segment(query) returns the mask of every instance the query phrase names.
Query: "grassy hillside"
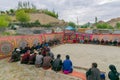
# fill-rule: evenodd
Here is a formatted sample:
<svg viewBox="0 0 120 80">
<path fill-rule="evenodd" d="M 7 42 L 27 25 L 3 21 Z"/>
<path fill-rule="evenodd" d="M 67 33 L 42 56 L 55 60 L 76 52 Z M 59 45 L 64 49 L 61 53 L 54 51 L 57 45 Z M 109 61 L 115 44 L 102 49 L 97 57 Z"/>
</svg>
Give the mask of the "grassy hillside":
<svg viewBox="0 0 120 80">
<path fill-rule="evenodd" d="M 120 17 L 116 18 L 114 18 L 106 22 L 109 24 L 114 27 L 116 26 L 116 23 L 120 22 Z"/>
<path fill-rule="evenodd" d="M 116 28 L 116 24 L 119 23 L 120 23 L 120 17 L 116 17 L 118 18 L 114 18 L 110 20 L 106 21 L 98 21 L 97 24 L 107 24 L 114 28 Z M 92 26 L 95 28 L 96 27 L 96 23 L 95 22 Z M 118 26 L 119 28 L 120 25 Z M 118 29 L 118 28 L 117 28 L 117 29 Z"/>
<path fill-rule="evenodd" d="M 30 13 L 30 22 L 36 22 L 34 21 L 39 20 L 40 23 L 44 25 L 45 24 L 51 24 L 55 26 L 64 26 L 68 24 L 62 20 L 56 19 L 58 18 L 55 18 L 44 13 Z M 12 22 L 17 22 L 16 18 L 14 17 L 16 16 L 11 16 Z"/>
</svg>

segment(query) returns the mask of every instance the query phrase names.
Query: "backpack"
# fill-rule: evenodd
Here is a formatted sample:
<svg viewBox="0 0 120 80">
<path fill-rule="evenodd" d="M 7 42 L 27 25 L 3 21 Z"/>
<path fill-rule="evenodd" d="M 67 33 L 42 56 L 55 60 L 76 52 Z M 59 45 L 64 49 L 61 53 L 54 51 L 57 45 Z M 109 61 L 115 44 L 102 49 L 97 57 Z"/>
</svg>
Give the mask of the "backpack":
<svg viewBox="0 0 120 80">
<path fill-rule="evenodd" d="M 105 80 L 105 75 L 106 74 L 102 73 L 100 74 L 100 78 Z"/>
</svg>

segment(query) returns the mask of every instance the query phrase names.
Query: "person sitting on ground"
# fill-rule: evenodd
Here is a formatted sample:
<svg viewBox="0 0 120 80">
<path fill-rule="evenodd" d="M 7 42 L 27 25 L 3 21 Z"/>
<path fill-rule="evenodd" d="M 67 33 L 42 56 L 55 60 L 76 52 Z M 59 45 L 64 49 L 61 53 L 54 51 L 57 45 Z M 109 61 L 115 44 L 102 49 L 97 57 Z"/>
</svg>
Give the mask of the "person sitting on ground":
<svg viewBox="0 0 120 80">
<path fill-rule="evenodd" d="M 33 46 L 31 48 L 31 52 L 34 52 L 34 50 L 37 50 L 36 45 L 37 44 L 33 44 Z"/>
<path fill-rule="evenodd" d="M 46 42 L 44 43 L 47 48 L 49 46 L 48 42 L 44 41 Z"/>
<path fill-rule="evenodd" d="M 110 80 L 119 80 L 119 73 L 117 71 L 116 67 L 113 65 L 109 65 L 109 69 L 112 71 L 109 71 L 108 76 Z"/>
<path fill-rule="evenodd" d="M 118 41 L 118 46 L 120 46 L 120 41 Z"/>
<path fill-rule="evenodd" d="M 45 41 L 42 41 L 41 47 L 44 48 L 45 44 Z"/>
<path fill-rule="evenodd" d="M 16 50 L 18 60 L 20 60 L 21 53 L 19 52 L 21 51 L 18 47 Z"/>
<path fill-rule="evenodd" d="M 101 45 L 104 45 L 104 39 L 101 40 Z"/>
<path fill-rule="evenodd" d="M 72 66 L 73 68 L 72 64 L 72 60 L 71 62 L 69 55 L 66 55 L 66 60 L 63 61 L 63 66 L 62 67 L 63 71 L 65 74 L 72 73 L 73 69 Z"/>
<path fill-rule="evenodd" d="M 46 51 L 52 59 L 53 60 L 54 60 L 54 56 L 53 51 L 52 53 L 50 49 L 49 49 Z"/>
<path fill-rule="evenodd" d="M 109 43 L 109 41 L 107 39 L 105 42 L 105 45 L 108 45 Z"/>
<path fill-rule="evenodd" d="M 24 47 L 25 53 L 29 50 L 31 50 L 30 46 L 28 45 L 30 44 L 26 44 L 26 45 L 25 49 Z"/>
<path fill-rule="evenodd" d="M 95 38 L 92 39 L 92 44 L 95 44 Z"/>
<path fill-rule="evenodd" d="M 58 39 L 56 39 L 57 45 L 60 44 L 60 40 Z"/>
<path fill-rule="evenodd" d="M 41 45 L 39 42 L 36 47 L 37 51 L 38 50 L 43 47 Z"/>
<path fill-rule="evenodd" d="M 22 63 L 27 64 L 28 63 L 30 55 L 30 50 L 28 50 L 25 54 L 21 55 L 21 64 L 24 64 Z"/>
<path fill-rule="evenodd" d="M 88 42 L 88 44 L 91 44 L 91 39 L 89 39 Z"/>
<path fill-rule="evenodd" d="M 117 46 L 117 42 L 118 44 L 117 40 L 114 40 L 113 43 L 114 46 Z"/>
<path fill-rule="evenodd" d="M 51 66 L 52 59 L 49 54 L 45 54 L 47 55 L 43 58 L 43 66 L 42 64 L 43 69 L 49 69 Z"/>
<path fill-rule="evenodd" d="M 36 56 L 37 52 L 35 52 L 31 54 L 30 53 L 29 60 L 28 64 L 35 64 Z"/>
<path fill-rule="evenodd" d="M 20 60 L 18 52 L 17 53 L 18 49 L 16 48 L 15 47 L 14 51 L 13 51 L 10 59 L 9 62 L 15 62 Z M 19 51 L 20 51 L 20 50 L 19 49 Z"/>
<path fill-rule="evenodd" d="M 99 39 L 96 39 L 96 44 L 100 44 L 100 43 Z"/>
<path fill-rule="evenodd" d="M 43 61 L 43 57 L 40 51 L 39 54 L 36 55 L 35 65 L 37 68 L 42 66 Z"/>
<path fill-rule="evenodd" d="M 112 45 L 112 40 L 108 40 L 108 45 L 112 46 L 110 45 Z"/>
<path fill-rule="evenodd" d="M 46 54 L 46 49 L 43 47 L 41 50 L 41 53 L 45 58 Z"/>
<path fill-rule="evenodd" d="M 60 71 L 62 67 L 62 60 L 60 59 L 61 55 L 59 54 L 58 54 L 56 59 L 53 61 L 52 66 L 52 70 L 56 71 Z"/>
<path fill-rule="evenodd" d="M 86 79 L 89 80 L 100 80 L 100 71 L 97 67 L 97 63 L 92 63 L 92 68 L 89 69 L 86 73 Z"/>
<path fill-rule="evenodd" d="M 21 49 L 20 54 L 24 54 L 25 53 L 25 49 L 22 47 L 20 47 L 20 51 Z"/>
</svg>

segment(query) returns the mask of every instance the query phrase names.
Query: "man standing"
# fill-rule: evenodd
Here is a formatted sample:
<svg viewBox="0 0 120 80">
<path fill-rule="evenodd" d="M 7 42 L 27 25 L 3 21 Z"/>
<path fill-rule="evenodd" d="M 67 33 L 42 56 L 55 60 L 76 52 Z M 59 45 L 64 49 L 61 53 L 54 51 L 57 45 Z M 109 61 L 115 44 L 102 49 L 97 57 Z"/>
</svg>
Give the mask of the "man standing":
<svg viewBox="0 0 120 80">
<path fill-rule="evenodd" d="M 91 68 L 86 72 L 86 76 L 87 80 L 100 80 L 100 71 L 97 67 L 97 63 L 92 63 L 92 68 Z"/>
</svg>

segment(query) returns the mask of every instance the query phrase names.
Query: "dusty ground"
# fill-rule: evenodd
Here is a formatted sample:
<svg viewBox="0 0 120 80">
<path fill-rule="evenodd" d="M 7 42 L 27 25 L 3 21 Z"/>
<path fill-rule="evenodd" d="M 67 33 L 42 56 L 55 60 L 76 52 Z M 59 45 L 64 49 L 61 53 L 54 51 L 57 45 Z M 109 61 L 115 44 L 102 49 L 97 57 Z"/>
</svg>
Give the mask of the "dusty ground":
<svg viewBox="0 0 120 80">
<path fill-rule="evenodd" d="M 65 59 L 65 55 L 67 54 L 70 55 L 72 62 L 73 60 L 73 65 L 75 66 L 79 66 L 87 68 L 90 68 L 91 67 L 91 63 L 96 62 L 98 63 L 98 68 L 102 71 L 108 72 L 109 70 L 108 66 L 110 65 L 108 64 L 114 64 L 116 66 L 118 71 L 120 72 L 120 47 L 110 46 L 95 45 L 87 44 L 64 44 L 66 45 L 62 45 L 54 48 L 51 50 L 55 53 L 53 54 L 61 54 L 62 56 L 63 61 Z"/>
<path fill-rule="evenodd" d="M 70 55 L 72 61 L 74 66 L 79 66 L 87 68 L 91 67 L 91 63 L 93 62 L 97 62 L 98 64 L 99 69 L 103 71 L 108 72 L 109 70 L 108 68 L 109 64 L 113 64 L 116 65 L 118 71 L 120 72 L 120 48 L 118 47 L 109 46 L 95 45 L 76 44 L 66 44 L 64 45 L 57 46 L 53 48 L 52 47 L 52 51 L 55 55 L 57 54 L 61 54 L 62 56 L 62 58 L 64 61 L 66 53 L 67 54 Z M 39 80 L 41 79 L 40 74 L 38 74 L 41 69 L 42 68 L 35 68 L 35 66 L 30 65 L 20 64 L 20 62 L 14 63 L 8 63 L 8 59 L 5 59 L 0 61 L 0 80 Z"/>
<path fill-rule="evenodd" d="M 19 63 L 21 62 L 13 63 L 8 63 L 8 59 L 3 59 L 5 60 L 1 60 L 0 63 L 0 80 L 40 80 L 40 77 L 38 73 L 39 69 L 34 67 L 34 66 L 22 64 Z"/>
</svg>

